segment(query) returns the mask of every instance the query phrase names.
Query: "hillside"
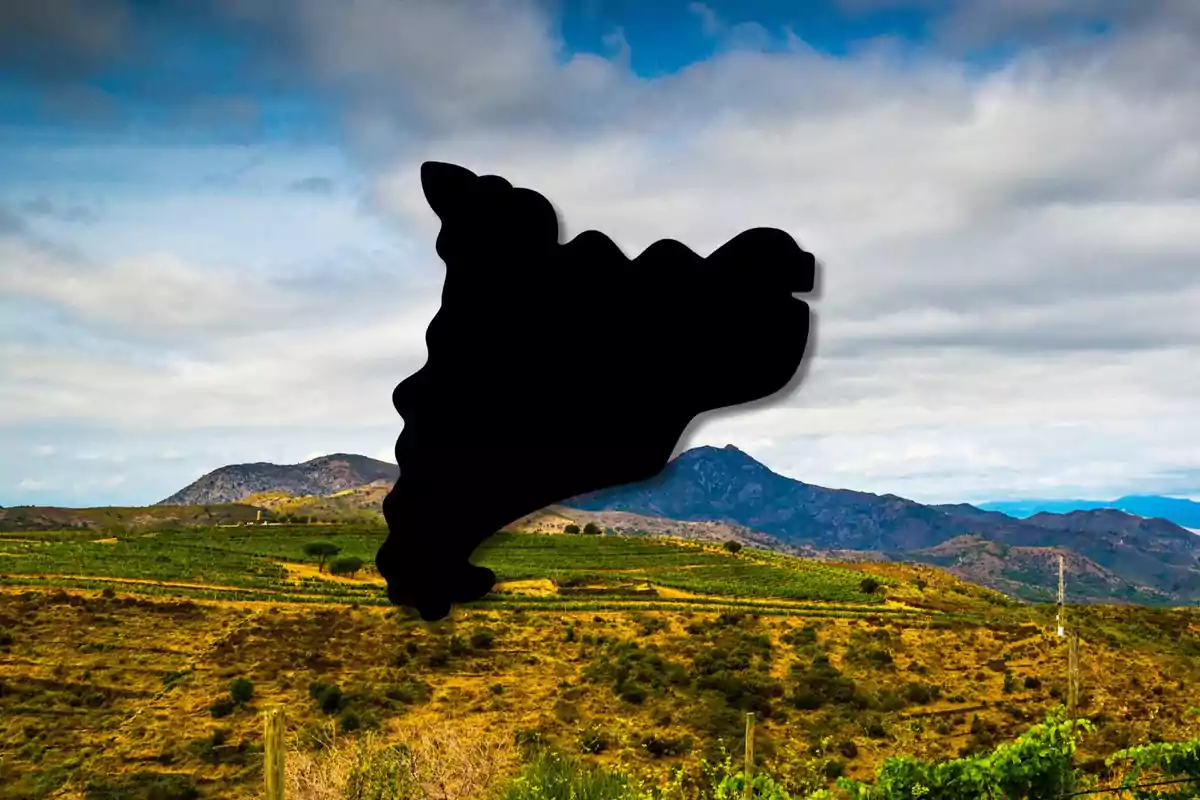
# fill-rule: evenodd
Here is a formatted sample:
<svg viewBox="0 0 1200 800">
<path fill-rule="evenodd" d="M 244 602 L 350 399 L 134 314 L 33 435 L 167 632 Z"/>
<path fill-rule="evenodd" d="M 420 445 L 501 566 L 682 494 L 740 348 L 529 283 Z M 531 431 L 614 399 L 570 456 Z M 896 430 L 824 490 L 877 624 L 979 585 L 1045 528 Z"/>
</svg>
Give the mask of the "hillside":
<svg viewBox="0 0 1200 800">
<path fill-rule="evenodd" d="M 698 447 L 683 453 L 652 480 L 572 498 L 514 521 L 507 530 L 554 533 L 573 522 L 583 528 L 589 521 L 610 532 L 647 533 L 713 543 L 731 540 L 764 550 L 851 561 L 908 561 L 937 564 L 966 579 L 1026 599 L 1042 599 L 1057 588 L 1057 554 L 1068 554 L 1066 566 L 1074 598 L 1087 601 L 1174 603 L 1200 601 L 1200 537 L 1164 519 L 1144 519 L 1111 509 L 1037 514 L 1023 520 L 965 504 L 925 505 L 899 497 L 816 486 L 779 475 L 731 445 L 722 448 Z M 262 508 L 266 519 L 382 523 L 380 504 L 398 475 L 397 466 L 356 455 L 334 454 L 296 465 L 244 464 L 218 468 L 149 510 L 0 509 L 0 528 L 11 530 L 126 524 L 136 527 L 165 513 L 184 525 L 250 520 Z M 215 513 L 216 506 L 175 504 L 236 501 L 243 510 Z"/>
<path fill-rule="evenodd" d="M 1060 556 L 1069 579 L 1070 598 L 1073 602 L 1118 600 L 1151 604 L 1161 603 L 1170 599 L 1169 593 L 1141 587 L 1069 548 L 1051 546 L 1037 547 L 1010 546 L 975 535 L 967 535 L 950 540 L 935 547 L 906 554 L 908 559 L 939 566 L 958 577 L 1031 602 L 1055 602 Z"/>
<path fill-rule="evenodd" d="M 291 465 L 280 465 L 263 462 L 225 466 L 206 474 L 173 495 L 161 501 L 156 505 L 196 505 L 238 502 L 250 495 L 261 492 L 282 492 L 295 496 L 324 496 L 378 482 L 394 484 L 400 473 L 397 465 L 359 455 L 347 454 L 334 454 Z"/>
<path fill-rule="evenodd" d="M 793 547 L 804 547 L 839 558 L 905 560 L 939 564 L 978 583 L 1027 598 L 1040 597 L 1057 586 L 1057 557 L 1041 549 L 1058 548 L 1073 554 L 1068 564 L 1073 587 L 1089 600 L 1134 600 L 1141 602 L 1194 602 L 1200 599 L 1200 537 L 1166 520 L 1146 520 L 1113 510 L 1080 511 L 1064 515 L 1044 514 L 1023 521 L 965 504 L 928 506 L 894 496 L 823 488 L 778 475 L 733 446 L 693 448 L 676 458 L 660 475 L 649 481 L 565 500 L 564 506 L 596 512 L 614 511 L 692 521 L 710 520 L 739 525 L 768 534 Z M 973 547 L 948 560 L 938 546 L 970 535 L 1004 547 Z"/>
<path fill-rule="evenodd" d="M 687 451 L 669 463 L 663 472 L 649 481 L 588 494 L 564 501 L 562 505 L 589 511 L 621 511 L 680 520 L 729 522 L 767 533 L 790 545 L 808 545 L 822 549 L 900 551 L 929 547 L 967 532 L 964 524 L 938 509 L 895 496 L 820 487 L 778 475 L 732 445 L 723 448 L 699 447 Z"/>
<path fill-rule="evenodd" d="M 33 506 L 0 508 L 0 531 L 10 532 L 79 529 L 102 531 L 110 529 L 150 529 L 183 526 L 219 525 L 252 522 L 258 517 L 259 509 L 246 504 L 221 503 L 212 505 L 178 506 L 72 508 Z"/>
<path fill-rule="evenodd" d="M 505 527 L 507 531 L 537 533 L 562 533 L 566 525 L 574 524 L 582 528 L 591 522 L 607 533 L 646 534 L 679 538 L 699 542 L 722 544 L 728 541 L 736 541 L 747 547 L 797 555 L 816 555 L 813 549 L 788 545 L 771 536 L 740 525 L 709 521 L 686 521 L 640 515 L 621 511 L 595 512 L 555 505 L 526 516 Z"/>
<path fill-rule="evenodd" d="M 1003 513 L 1016 518 L 1026 518 L 1042 512 L 1061 514 L 1082 510 L 1113 509 L 1144 518 L 1162 518 L 1188 529 L 1200 530 L 1200 503 L 1189 499 L 1154 495 L 1128 495 L 1109 501 L 1060 499 L 1049 499 L 1014 501 L 1001 501 L 980 504 L 980 508 Z"/>
<path fill-rule="evenodd" d="M 405 745 L 424 774 L 449 782 L 445 793 L 404 796 L 489 798 L 521 769 L 522 743 L 542 742 L 599 767 L 628 770 L 659 787 L 679 768 L 698 781 L 725 753 L 742 754 L 746 713 L 755 712 L 755 770 L 777 779 L 798 799 L 840 775 L 868 780 L 890 756 L 948 759 L 990 752 L 1063 704 L 1067 643 L 1054 635 L 1054 607 L 1021 604 L 930 567 L 899 564 L 825 565 L 752 549 L 733 555 L 715 547 L 626 536 L 498 535 L 479 554 L 500 580 L 493 594 L 431 625 L 387 605 L 377 573 L 332 577 L 304 554 L 306 527 L 197 528 L 168 536 L 138 533 L 97 541 L 85 531 L 0 536 L 0 715 L 7 723 L 0 731 L 0 798 L 178 798 L 244 800 L 262 797 L 262 710 L 278 704 L 287 709 L 289 798 L 389 796 L 344 790 L 313 796 L 295 782 L 335 742 L 366 749 Z M 1080 766 L 1099 772 L 1106 757 L 1126 746 L 1195 737 L 1195 688 L 1200 685 L 1200 620 L 1194 610 L 1073 606 L 1067 614 L 1080 635 L 1081 710 L 1097 727 L 1081 744 Z M 386 533 L 350 525 L 325 528 L 320 536 L 369 563 Z"/>
</svg>

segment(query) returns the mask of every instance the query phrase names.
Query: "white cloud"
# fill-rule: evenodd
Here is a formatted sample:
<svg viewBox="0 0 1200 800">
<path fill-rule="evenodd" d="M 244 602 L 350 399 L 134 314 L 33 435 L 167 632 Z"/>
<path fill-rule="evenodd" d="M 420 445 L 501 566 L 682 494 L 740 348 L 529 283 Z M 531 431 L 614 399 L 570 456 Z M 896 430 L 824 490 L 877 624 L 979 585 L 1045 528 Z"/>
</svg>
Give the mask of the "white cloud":
<svg viewBox="0 0 1200 800">
<path fill-rule="evenodd" d="M 18 490 L 26 492 L 35 492 L 45 490 L 49 488 L 49 483 L 45 481 L 27 478 L 21 480 L 18 486 Z"/>
<path fill-rule="evenodd" d="M 544 192 L 564 213 L 568 235 L 599 227 L 632 256 L 658 238 L 677 238 L 706 254 L 744 228 L 771 224 L 788 230 L 825 263 L 812 371 L 798 393 L 774 408 L 715 416 L 693 432 L 692 443 L 738 444 L 777 469 L 807 481 L 943 501 L 1049 490 L 1111 497 L 1129 490 L 1197 492 L 1200 325 L 1193 311 L 1200 300 L 1200 79 L 1195 42 L 1172 30 L 1168 15 L 1193 13 L 1165 3 L 1158 18 L 1143 12 L 1107 39 L 1047 43 L 982 76 L 947 57 L 870 47 L 855 57 L 825 58 L 795 39 L 787 53 L 755 53 L 755 39 L 734 41 L 719 57 L 654 82 L 635 79 L 620 58 L 579 57 L 564 62 L 540 5 L 488 3 L 474 14 L 455 4 L 362 2 L 346 8 L 303 0 L 280 22 L 281 6 L 262 0 L 242 10 L 290 27 L 314 77 L 344 92 L 346 118 L 373 178 L 372 203 L 398 225 L 395 274 L 367 275 L 352 292 L 325 290 L 319 280 L 284 285 L 271 271 L 244 270 L 235 253 L 214 261 L 171 255 L 108 258 L 86 270 L 9 239 L 2 286 L 67 308 L 94 327 L 120 328 L 134 319 L 173 345 L 145 352 L 95 354 L 52 342 L 8 342 L 0 353 L 6 386 L 0 416 L 8 425 L 78 418 L 128 431 L 241 427 L 247 440 L 274 427 L 340 425 L 390 431 L 360 452 L 389 452 L 401 424 L 390 403 L 391 388 L 425 360 L 423 332 L 436 306 L 440 266 L 432 249 L 438 221 L 424 204 L 417 171 L 423 158 L 453 161 Z M 697 10 L 713 35 L 728 32 L 706 6 Z M 388 306 L 396 286 L 415 287 L 403 307 Z M 331 170 L 307 170 L 276 181 L 282 192 L 291 181 Z M 206 336 L 170 339 L 170 331 L 191 326 Z M 686 322 L 703 330 L 709 318 L 693 310 Z M 253 261 L 270 248 L 259 240 Z"/>
</svg>

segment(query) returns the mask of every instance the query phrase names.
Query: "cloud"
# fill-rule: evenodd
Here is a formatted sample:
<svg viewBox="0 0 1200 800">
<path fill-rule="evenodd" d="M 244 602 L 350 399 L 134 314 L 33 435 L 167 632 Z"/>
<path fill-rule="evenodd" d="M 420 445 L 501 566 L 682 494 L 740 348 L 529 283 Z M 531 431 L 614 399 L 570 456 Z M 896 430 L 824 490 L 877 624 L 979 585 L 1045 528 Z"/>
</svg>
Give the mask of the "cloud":
<svg viewBox="0 0 1200 800">
<path fill-rule="evenodd" d="M 334 188 L 332 180 L 326 177 L 316 176 L 305 178 L 293 182 L 289 187 L 289 191 L 296 193 L 304 193 L 325 196 L 331 194 Z"/>
<path fill-rule="evenodd" d="M 122 0 L 6 0 L 0 7 L 0 65 L 5 69 L 57 79 L 89 72 L 120 56 L 130 43 L 133 33 L 130 10 Z"/>
<path fill-rule="evenodd" d="M 97 213 L 86 206 L 77 204 L 65 207 L 61 207 L 45 197 L 40 197 L 22 204 L 22 210 L 31 217 L 48 218 L 63 222 L 93 224 L 99 219 Z"/>
<path fill-rule="evenodd" d="M 56 455 L 58 451 L 56 447 L 52 445 L 39 445 L 34 450 L 34 454 L 39 457 L 50 457 Z"/>
<path fill-rule="evenodd" d="M 702 2 L 691 2 L 687 9 L 700 18 L 703 32 L 707 36 L 720 39 L 724 47 L 733 49 L 758 50 L 767 47 L 771 41 L 771 33 L 758 22 L 743 22 L 730 26 L 723 21 L 711 7 Z"/>
<path fill-rule="evenodd" d="M 9 296 L 52 302 L 88 322 L 127 330 L 134 329 L 155 337 L 170 337 L 173 331 L 251 329 L 261 326 L 263 320 L 298 312 L 301 300 L 257 277 L 228 267 L 197 267 L 165 252 L 99 265 L 64 260 L 11 239 L 0 239 L 0 291 Z"/>
<path fill-rule="evenodd" d="M 47 490 L 50 486 L 47 481 L 26 478 L 21 480 L 18 486 L 18 490 L 25 492 L 35 492 Z"/>
<path fill-rule="evenodd" d="M 634 77 L 623 59 L 564 54 L 541 4 L 362 3 L 349 6 L 252 0 L 235 9 L 239 20 L 271 32 L 269 44 L 339 103 L 355 154 L 368 174 L 371 209 L 390 220 L 401 243 L 346 291 L 347 260 L 338 255 L 300 279 L 248 268 L 312 226 L 312 204 L 288 211 L 271 195 L 280 224 L 266 237 L 228 223 L 241 252 L 203 259 L 170 253 L 74 261 L 48 255 L 11 236 L 0 259 L 0 290 L 66 310 L 87 330 L 140 345 L 88 351 L 54 342 L 5 342 L 0 422 L 11 427 L 79 423 L 168 440 L 220 429 L 236 444 L 180 465 L 191 478 L 230 460 L 300 459 L 306 450 L 389 450 L 402 424 L 389 403 L 392 386 L 424 362 L 424 329 L 436 308 L 441 266 L 432 247 L 438 224 L 421 194 L 417 169 L 424 158 L 453 161 L 543 191 L 563 211 L 568 237 L 593 227 L 606 231 L 632 256 L 660 237 L 678 238 L 705 255 L 744 228 L 771 224 L 789 231 L 825 264 L 811 373 L 797 394 L 765 410 L 714 416 L 696 430 L 692 444 L 737 442 L 777 470 L 814 483 L 949 501 L 1035 492 L 1114 495 L 1135 489 L 1196 491 L 1198 323 L 1200 232 L 1192 222 L 1200 211 L 1200 73 L 1186 5 L 1157 4 L 1155 13 L 1116 8 L 1126 22 L 1104 38 L 1057 38 L 1049 33 L 998 68 L 967 68 L 951 51 L 867 49 L 833 59 L 794 39 L 784 52 L 764 52 L 762 39 L 724 39 L 718 56 L 653 81 Z M 321 167 L 262 173 L 210 169 L 249 191 L 256 180 L 284 188 L 299 175 L 335 175 Z M 687 308 L 662 310 L 698 349 L 721 325 Z M 731 33 L 707 6 L 695 11 L 714 37 Z M 563 322 L 558 309 L 496 310 L 540 315 L 549 330 Z M 313 442 L 285 449 L 281 433 L 308 430 Z M 177 230 L 156 221 L 139 241 Z M 395 306 L 388 305 L 402 287 L 417 287 Z"/>
</svg>

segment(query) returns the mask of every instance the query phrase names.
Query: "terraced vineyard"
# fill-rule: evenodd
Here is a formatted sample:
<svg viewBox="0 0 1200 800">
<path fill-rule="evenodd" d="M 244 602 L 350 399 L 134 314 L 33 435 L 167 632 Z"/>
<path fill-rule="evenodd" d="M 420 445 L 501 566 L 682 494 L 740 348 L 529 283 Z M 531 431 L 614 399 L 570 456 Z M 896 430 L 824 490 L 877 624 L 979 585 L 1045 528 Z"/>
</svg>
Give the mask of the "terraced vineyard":
<svg viewBox="0 0 1200 800">
<path fill-rule="evenodd" d="M 840 605 L 811 610 L 847 614 L 866 612 L 892 615 L 905 612 L 884 606 L 882 595 L 862 591 L 863 572 L 793 559 L 766 559 L 751 551 L 735 555 L 715 548 L 636 537 L 544 535 L 501 533 L 485 544 L 473 560 L 494 570 L 501 584 L 492 595 L 473 605 L 562 611 L 577 608 L 613 607 L 657 597 L 659 607 L 751 605 L 763 611 L 787 612 L 793 601 L 836 603 Z M 378 578 L 368 571 L 361 581 L 332 581 L 319 574 L 303 574 L 315 561 L 303 553 L 305 544 L 316 539 L 333 542 L 344 556 L 357 556 L 370 565 L 387 531 L 351 525 L 313 530 L 304 526 L 271 526 L 142 533 L 99 539 L 91 532 L 61 531 L 0 535 L 0 585 L 37 585 L 94 589 L 116 584 L 128 592 L 233 601 L 323 602 L 388 605 Z M 553 598 L 528 595 L 507 585 L 532 580 L 546 580 L 563 592 Z M 655 591 L 624 595 L 620 590 L 640 583 L 677 591 L 667 598 Z M 571 589 L 584 586 L 590 591 L 573 593 Z"/>
</svg>

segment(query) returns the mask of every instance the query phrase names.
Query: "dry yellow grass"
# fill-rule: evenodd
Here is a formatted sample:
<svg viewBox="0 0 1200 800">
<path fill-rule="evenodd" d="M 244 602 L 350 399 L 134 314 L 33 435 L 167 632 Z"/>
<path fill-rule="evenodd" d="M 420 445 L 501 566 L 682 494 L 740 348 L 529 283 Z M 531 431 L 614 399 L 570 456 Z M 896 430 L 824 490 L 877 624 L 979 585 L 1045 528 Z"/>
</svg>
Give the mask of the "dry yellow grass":
<svg viewBox="0 0 1200 800">
<path fill-rule="evenodd" d="M 586 680 L 587 671 L 605 656 L 604 638 L 651 647 L 693 672 L 692 661 L 732 627 L 689 633 L 690 623 L 715 620 L 717 612 L 577 611 L 544 612 L 460 610 L 444 623 L 426 624 L 384 608 L 282 603 L 157 600 L 123 594 L 108 599 L 93 591 L 0 591 L 0 627 L 12 635 L 12 643 L 0 651 L 0 797 L 36 796 L 34 783 L 49 766 L 74 762 L 62 797 L 83 797 L 89 780 L 129 781 L 137 771 L 202 776 L 202 796 L 234 800 L 261 796 L 254 745 L 262 739 L 257 709 L 276 702 L 286 707 L 293 750 L 289 758 L 292 796 L 322 800 L 343 783 L 366 749 L 406 743 L 414 755 L 407 769 L 429 798 L 501 781 L 518 766 L 512 742 L 519 731 L 534 732 L 577 754 L 581 735 L 593 725 L 603 728 L 612 745 L 586 761 L 625 768 L 659 782 L 673 766 L 694 766 L 714 715 L 683 689 L 636 704 L 621 699 L 611 682 Z M 848 776 L 868 779 L 883 758 L 902 753 L 931 758 L 955 755 L 979 736 L 971 731 L 974 714 L 1001 739 L 1014 737 L 1057 703 L 1048 689 L 1065 685 L 1065 645 L 1048 626 L 1016 625 L 1005 615 L 1025 613 L 987 605 L 988 597 L 933 569 L 873 564 L 863 568 L 902 579 L 880 611 L 923 601 L 982 614 L 980 621 L 931 626 L 928 620 L 890 620 L 879 615 L 837 620 L 806 614 L 813 604 L 787 603 L 791 616 L 746 619 L 746 636 L 766 636 L 773 647 L 769 675 L 787 684 L 791 666 L 803 658 L 782 637 L 811 622 L 833 665 L 872 693 L 918 680 L 941 688 L 941 698 L 892 712 L 790 708 L 783 699 L 772 701 L 789 715 L 759 721 L 764 768 L 782 773 L 808 767 L 813 737 L 853 742 L 858 755 L 842 758 Z M 1200 682 L 1200 663 L 1138 631 L 1168 619 L 1199 635 L 1200 624 L 1180 612 L 1143 623 L 1138 611 L 1080 611 L 1109 626 L 1086 635 L 1081 650 L 1086 715 L 1108 719 L 1082 749 L 1091 758 L 1157 734 L 1172 740 L 1200 735 L 1199 718 L 1188 714 Z M 379 722 L 369 740 L 352 733 L 322 757 L 305 743 L 338 716 L 324 714 L 308 691 L 316 681 L 342 686 L 355 712 Z M 691 753 L 653 758 L 635 737 L 649 734 L 670 739 L 692 734 L 699 744 Z M 848 658 L 862 636 L 886 638 L 894 663 L 882 669 Z M 243 675 L 255 684 L 251 705 L 215 719 L 209 711 Z M 430 654 L 447 651 L 454 637 L 466 642 L 481 628 L 494 632 L 494 646 L 460 653 L 435 666 Z M 507 582 L 500 588 L 545 597 L 555 586 L 545 579 Z M 205 761 L 197 747 L 224 728 L 223 763 Z M 428 699 L 390 700 L 387 693 L 421 680 L 429 685 Z M 293 576 L 362 583 L 377 576 L 352 579 L 316 572 L 316 565 L 293 565 Z M 871 736 L 863 726 L 871 714 L 886 722 L 887 736 Z M 659 587 L 659 599 L 690 599 L 697 594 Z M 1004 671 L 1014 674 L 1012 692 L 1004 691 Z M 1041 680 L 1041 688 L 1025 688 L 1026 676 Z"/>
</svg>

